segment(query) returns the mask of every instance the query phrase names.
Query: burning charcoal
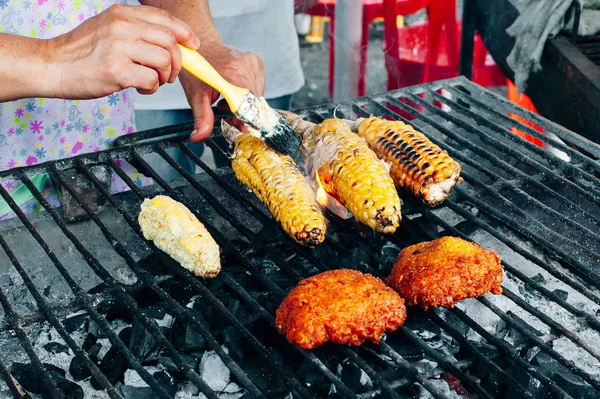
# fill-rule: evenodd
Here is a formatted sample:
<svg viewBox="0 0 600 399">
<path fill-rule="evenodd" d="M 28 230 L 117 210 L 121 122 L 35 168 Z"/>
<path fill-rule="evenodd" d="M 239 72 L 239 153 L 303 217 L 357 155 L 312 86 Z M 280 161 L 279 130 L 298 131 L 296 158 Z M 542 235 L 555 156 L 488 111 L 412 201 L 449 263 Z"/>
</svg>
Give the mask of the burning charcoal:
<svg viewBox="0 0 600 399">
<path fill-rule="evenodd" d="M 60 173 L 62 178 L 70 185 L 88 207 L 96 214 L 102 210 L 105 204 L 106 199 L 86 176 L 78 173 L 74 170 L 67 170 Z M 63 187 L 62 190 L 62 202 L 65 219 L 70 222 L 85 219 L 88 215 L 77 202 L 75 198 Z M 100 182 L 105 189 L 109 189 L 111 182 L 111 171 L 109 165 L 99 165 L 88 168 Z"/>
<path fill-rule="evenodd" d="M 71 362 L 69 368 L 69 372 L 72 376 L 75 381 L 80 381 L 90 376 L 91 376 L 91 372 L 89 368 L 77 358 L 75 356 Z"/>
<path fill-rule="evenodd" d="M 47 392 L 41 381 L 40 375 L 32 364 L 16 363 L 12 364 L 11 372 L 13 376 L 25 390 L 35 394 L 42 394 L 43 399 L 51 397 Z M 65 371 L 58 367 L 51 364 L 44 363 L 43 365 L 50 375 L 56 384 L 57 388 L 62 391 L 67 399 L 83 399 L 83 389 L 78 385 L 66 379 L 65 378 Z"/>
<path fill-rule="evenodd" d="M 65 399 L 84 399 L 84 392 L 81 386 L 65 378 L 64 377 L 64 371 L 60 370 L 62 373 L 54 371 L 50 372 L 51 375 L 56 384 L 57 388 L 63 392 Z M 46 397 L 43 392 L 41 397 Z M 52 396 L 48 396 L 49 398 Z"/>
<path fill-rule="evenodd" d="M 243 359 L 245 355 L 246 344 L 241 332 L 234 326 L 229 326 L 222 332 L 224 345 L 231 349 L 232 354 L 235 359 Z"/>
<path fill-rule="evenodd" d="M 168 273 L 167 269 L 163 263 L 154 253 L 145 258 L 138 261 L 138 266 L 150 273 L 152 275 L 156 276 L 160 276 Z"/>
<path fill-rule="evenodd" d="M 194 352 L 203 350 L 206 346 L 206 339 L 198 332 L 194 326 L 179 319 L 177 319 L 174 324 L 172 330 L 173 342 L 178 350 L 185 352 Z M 189 312 L 193 313 L 198 320 L 208 329 L 210 328 L 200 313 L 196 309 L 188 308 Z"/>
<path fill-rule="evenodd" d="M 268 300 L 268 298 L 269 294 L 267 293 L 255 291 L 251 291 L 250 294 L 254 300 L 255 300 L 261 305 L 264 307 Z"/>
<path fill-rule="evenodd" d="M 418 370 L 420 374 L 423 374 L 427 376 L 432 377 L 439 375 L 441 371 L 438 366 L 438 363 L 427 359 L 423 359 L 416 362 L 412 365 Z"/>
<path fill-rule="evenodd" d="M 558 384 L 563 389 L 574 397 L 587 399 L 590 398 L 597 398 L 597 391 L 578 376 L 574 374 L 544 352 L 541 352 L 533 359 L 532 364 L 539 366 L 541 371 Z"/>
<path fill-rule="evenodd" d="M 39 374 L 31 363 L 24 364 L 16 362 L 12 364 L 11 373 L 13 376 L 26 391 L 36 394 L 41 394 L 40 383 L 40 376 Z"/>
<path fill-rule="evenodd" d="M 441 333 L 441 328 L 436 324 L 429 320 L 424 312 L 419 309 L 415 309 L 415 314 L 405 322 L 404 326 L 411 330 L 420 337 L 424 339 L 431 339 L 440 335 Z M 418 312 L 420 317 L 414 317 L 416 312 L 417 314 Z"/>
<path fill-rule="evenodd" d="M 111 384 L 114 384 L 121 379 L 127 368 L 127 362 L 125 357 L 120 350 L 119 350 L 113 345 L 104 356 L 99 364 L 99 368 L 103 373 Z M 99 390 L 103 388 L 93 376 L 91 379 L 92 388 Z"/>
<path fill-rule="evenodd" d="M 354 269 L 363 271 L 365 270 L 365 266 L 369 265 L 371 256 L 369 249 L 362 247 L 352 248 L 348 253 L 348 256 L 341 260 L 341 266 L 345 268 Z"/>
<path fill-rule="evenodd" d="M 160 319 L 158 320 L 164 319 L 165 316 L 167 312 L 167 307 L 166 303 L 160 303 L 160 304 L 152 306 L 146 307 L 143 310 L 146 315 L 155 319 Z"/>
<path fill-rule="evenodd" d="M 71 361 L 69 368 L 69 371 L 75 381 L 79 381 L 89 377 L 91 373 L 88 367 L 75 356 Z M 88 334 L 82 345 L 82 349 L 87 352 L 91 360 L 95 361 L 99 352 L 101 348 L 101 344 L 97 342 L 96 336 L 92 334 Z"/>
<path fill-rule="evenodd" d="M 171 358 L 166 356 L 160 356 L 157 361 L 164 366 L 170 373 L 171 375 L 184 380 L 184 376 L 179 368 Z M 193 369 L 197 369 L 198 365 L 198 358 L 193 355 L 189 354 L 182 354 L 182 356 L 186 361 Z"/>
<path fill-rule="evenodd" d="M 564 301 L 566 301 L 568 298 L 568 292 L 560 289 L 555 289 L 553 292 L 556 296 Z"/>
<path fill-rule="evenodd" d="M 187 304 L 190 300 L 194 294 L 194 290 L 190 284 L 186 283 L 180 279 L 172 279 L 160 284 L 161 288 L 168 292 L 171 297 L 181 304 Z"/>
<path fill-rule="evenodd" d="M 99 313 L 104 314 L 107 321 L 110 322 L 114 321 L 116 319 L 123 319 L 121 320 L 131 321 L 131 316 L 129 312 L 126 307 L 122 305 L 122 303 L 117 302 L 112 298 L 108 298 L 110 299 L 103 300 L 98 304 L 96 308 Z M 94 320 L 90 320 L 89 327 L 89 332 L 93 333 L 99 338 L 106 338 L 106 334 L 97 324 Z"/>
<path fill-rule="evenodd" d="M 252 382 L 268 397 L 284 397 L 288 392 L 285 381 L 281 375 L 269 367 L 261 357 L 255 356 L 246 359 L 243 364 L 243 368 Z M 235 380 L 234 375 L 231 379 Z"/>
<path fill-rule="evenodd" d="M 61 344 L 57 342 L 49 342 L 43 346 L 44 349 L 50 353 L 54 354 L 61 353 L 69 353 L 69 347 L 65 345 Z"/>
<path fill-rule="evenodd" d="M 341 374 L 341 378 L 344 383 L 355 392 L 360 393 L 364 392 L 373 385 L 371 378 L 361 369 L 357 365 L 352 362 L 346 362 L 341 364 L 342 368 Z"/>
<path fill-rule="evenodd" d="M 67 316 L 63 321 L 63 325 L 65 329 L 68 333 L 71 333 L 78 329 L 82 327 L 86 320 L 87 316 L 87 312 L 81 311 Z"/>
<path fill-rule="evenodd" d="M 251 314 L 241 305 L 239 301 L 235 300 L 231 300 L 228 302 L 227 309 L 244 325 L 249 324 L 259 318 L 258 314 Z"/>
<path fill-rule="evenodd" d="M 530 278 L 532 279 L 531 280 L 537 283 L 542 284 L 546 282 L 546 281 L 543 275 L 539 273 Z"/>
<path fill-rule="evenodd" d="M 400 251 L 400 248 L 388 241 L 382 247 L 379 252 L 380 260 L 379 258 L 378 267 L 380 269 L 387 269 L 391 268 L 397 257 Z"/>
<path fill-rule="evenodd" d="M 158 384 L 161 386 L 173 397 L 175 396 L 177 388 L 175 381 L 171 375 L 165 371 L 160 371 L 153 374 L 153 378 L 157 380 Z"/>
<path fill-rule="evenodd" d="M 299 376 L 306 384 L 309 387 L 325 382 L 325 378 L 322 373 L 319 372 L 317 367 L 310 361 L 308 359 L 304 359 L 301 363 L 297 370 L 295 374 Z"/>
<path fill-rule="evenodd" d="M 131 329 L 131 333 L 128 346 L 131 351 L 142 363 L 154 361 L 157 359 L 161 349 L 161 345 L 157 341 L 152 335 L 142 324 L 137 318 L 134 318 L 133 324 Z"/>
<path fill-rule="evenodd" d="M 230 380 L 230 371 L 215 351 L 206 351 L 202 357 L 200 362 L 199 371 L 202 378 L 212 390 L 216 391 L 221 391 L 226 387 Z M 227 347 L 222 349 L 227 353 L 228 353 Z"/>
<path fill-rule="evenodd" d="M 149 399 L 158 398 L 154 391 L 151 387 L 147 386 L 142 387 L 125 385 L 119 384 L 117 390 L 121 395 L 125 399 Z"/>
</svg>

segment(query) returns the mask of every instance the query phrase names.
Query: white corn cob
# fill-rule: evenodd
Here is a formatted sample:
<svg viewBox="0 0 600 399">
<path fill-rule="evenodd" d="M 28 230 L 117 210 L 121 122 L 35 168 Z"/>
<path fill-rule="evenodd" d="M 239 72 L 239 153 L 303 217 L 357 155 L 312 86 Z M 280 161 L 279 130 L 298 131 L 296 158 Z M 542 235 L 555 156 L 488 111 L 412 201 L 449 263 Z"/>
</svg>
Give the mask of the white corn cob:
<svg viewBox="0 0 600 399">
<path fill-rule="evenodd" d="M 159 195 L 151 199 L 145 199 L 141 206 L 141 210 L 138 220 L 144 236 L 148 240 L 152 240 L 157 247 L 166 253 L 188 270 L 200 277 L 208 278 L 217 276 L 221 268 L 219 247 L 202 223 L 182 204 L 166 196 Z"/>
</svg>

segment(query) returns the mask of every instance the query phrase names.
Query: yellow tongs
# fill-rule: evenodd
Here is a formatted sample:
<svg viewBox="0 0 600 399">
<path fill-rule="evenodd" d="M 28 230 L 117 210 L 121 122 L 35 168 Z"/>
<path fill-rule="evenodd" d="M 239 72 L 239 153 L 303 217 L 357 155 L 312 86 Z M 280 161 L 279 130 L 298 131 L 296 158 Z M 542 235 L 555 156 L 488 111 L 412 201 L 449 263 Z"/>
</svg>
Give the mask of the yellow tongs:
<svg viewBox="0 0 600 399">
<path fill-rule="evenodd" d="M 267 145 L 279 152 L 298 158 L 301 141 L 299 137 L 285 120 L 269 106 L 264 98 L 256 95 L 246 88 L 241 88 L 226 81 L 210 64 L 207 60 L 196 51 L 179 44 L 182 55 L 183 68 L 202 81 L 215 89 L 224 97 L 235 116 L 250 127 L 250 133 L 263 139 Z"/>
</svg>

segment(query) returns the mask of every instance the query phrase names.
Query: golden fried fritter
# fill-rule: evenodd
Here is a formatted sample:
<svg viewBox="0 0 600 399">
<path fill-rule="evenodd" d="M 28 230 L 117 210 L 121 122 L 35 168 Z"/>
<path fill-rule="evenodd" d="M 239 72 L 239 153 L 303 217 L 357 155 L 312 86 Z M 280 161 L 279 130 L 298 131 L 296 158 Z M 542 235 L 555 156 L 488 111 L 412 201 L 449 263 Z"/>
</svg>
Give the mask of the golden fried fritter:
<svg viewBox="0 0 600 399">
<path fill-rule="evenodd" d="M 340 269 L 325 272 L 303 280 L 283 301 L 276 313 L 276 324 L 278 329 L 292 343 L 305 350 L 313 349 L 329 341 L 341 344 L 361 345 L 366 339 L 378 344 L 382 333 L 393 331 L 402 325 L 407 317 L 404 301 L 399 295 L 377 278 L 354 270 Z"/>
<path fill-rule="evenodd" d="M 455 302 L 466 298 L 480 296 L 490 291 L 494 294 L 501 294 L 502 268 L 499 256 L 494 252 L 481 247 L 474 243 L 466 241 L 456 237 L 443 237 L 433 241 L 420 243 L 406 248 L 399 254 L 392 271 L 386 282 L 400 294 L 411 305 L 420 305 L 426 310 L 431 306 L 453 307 Z"/>
</svg>

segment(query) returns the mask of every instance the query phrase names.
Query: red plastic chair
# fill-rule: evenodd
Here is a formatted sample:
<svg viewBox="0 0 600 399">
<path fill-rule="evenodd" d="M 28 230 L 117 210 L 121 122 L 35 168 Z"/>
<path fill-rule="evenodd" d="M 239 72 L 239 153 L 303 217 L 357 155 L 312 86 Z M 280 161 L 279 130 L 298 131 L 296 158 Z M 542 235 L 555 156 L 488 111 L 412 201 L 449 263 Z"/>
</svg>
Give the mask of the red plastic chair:
<svg viewBox="0 0 600 399">
<path fill-rule="evenodd" d="M 433 0 L 407 1 L 403 3 L 410 3 L 411 9 L 396 0 L 384 0 L 383 10 L 386 17 L 384 21 L 384 32 L 385 40 L 383 46 L 385 57 L 386 68 L 388 72 L 388 91 L 408 86 L 458 76 L 459 47 L 461 24 L 456 18 L 456 0 Z M 482 40 L 476 35 L 474 50 L 473 73 L 473 81 L 483 86 L 505 85 L 505 78 L 493 61 L 486 50 Z M 396 24 L 396 16 L 415 12 L 423 8 L 427 9 L 428 19 L 427 23 L 420 25 L 398 28 Z"/>
</svg>

